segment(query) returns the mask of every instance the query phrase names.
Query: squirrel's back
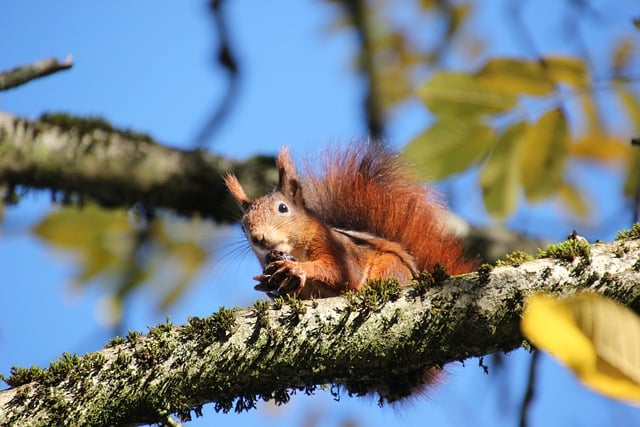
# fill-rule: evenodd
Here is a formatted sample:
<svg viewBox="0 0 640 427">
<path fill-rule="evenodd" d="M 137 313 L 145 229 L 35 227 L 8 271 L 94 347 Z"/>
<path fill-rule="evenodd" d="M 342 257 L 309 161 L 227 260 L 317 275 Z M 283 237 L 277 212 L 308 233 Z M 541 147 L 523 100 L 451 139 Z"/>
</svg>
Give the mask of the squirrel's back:
<svg viewBox="0 0 640 427">
<path fill-rule="evenodd" d="M 399 156 L 378 144 L 362 143 L 350 145 L 343 149 L 333 149 L 325 154 L 323 165 L 307 165 L 301 180 L 305 196 L 305 205 L 320 219 L 332 227 L 367 232 L 400 244 L 415 258 L 418 270 L 433 271 L 436 264 L 442 265 L 448 274 L 454 275 L 471 271 L 477 266 L 475 261 L 465 257 L 462 243 L 446 222 L 442 205 L 435 200 L 433 192 L 418 181 L 410 167 L 400 160 Z"/>
</svg>

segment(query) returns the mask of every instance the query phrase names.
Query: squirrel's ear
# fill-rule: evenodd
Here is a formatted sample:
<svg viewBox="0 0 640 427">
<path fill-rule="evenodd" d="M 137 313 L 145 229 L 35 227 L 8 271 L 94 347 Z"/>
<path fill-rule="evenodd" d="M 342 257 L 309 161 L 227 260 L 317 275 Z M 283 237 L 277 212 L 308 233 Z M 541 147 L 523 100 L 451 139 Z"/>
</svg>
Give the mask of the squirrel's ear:
<svg viewBox="0 0 640 427">
<path fill-rule="evenodd" d="M 304 202 L 302 196 L 302 190 L 299 179 L 296 172 L 295 165 L 290 155 L 287 147 L 283 147 L 278 154 L 277 162 L 277 166 L 279 174 L 279 185 L 278 187 L 281 193 L 291 198 L 295 202 L 303 206 Z"/>
<path fill-rule="evenodd" d="M 251 204 L 251 200 L 249 199 L 241 185 L 234 174 L 229 173 L 224 176 L 224 181 L 227 187 L 234 198 L 243 212 L 247 211 Z"/>
</svg>

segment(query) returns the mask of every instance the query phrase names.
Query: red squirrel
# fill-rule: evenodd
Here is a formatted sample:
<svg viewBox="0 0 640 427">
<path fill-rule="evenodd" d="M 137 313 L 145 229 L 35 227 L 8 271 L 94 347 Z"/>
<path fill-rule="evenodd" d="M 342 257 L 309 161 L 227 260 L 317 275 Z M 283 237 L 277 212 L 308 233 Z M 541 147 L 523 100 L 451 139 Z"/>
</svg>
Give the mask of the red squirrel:
<svg viewBox="0 0 640 427">
<path fill-rule="evenodd" d="M 442 206 L 434 200 L 432 191 L 417 181 L 408 167 L 395 154 L 378 144 L 359 143 L 326 155 L 322 167 L 307 168 L 300 177 L 287 148 L 280 150 L 277 160 L 279 179 L 278 187 L 270 193 L 253 201 L 249 198 L 235 176 L 230 174 L 225 177 L 225 183 L 243 211 L 242 227 L 263 268 L 263 273 L 253 277 L 261 283 L 254 288 L 272 296 L 291 294 L 303 299 L 335 296 L 350 290 L 358 290 L 370 280 L 394 277 L 404 286 L 423 270 L 431 272 L 438 263 L 449 275 L 461 274 L 474 270 L 477 262 L 464 256 L 462 244 L 445 223 Z"/>
</svg>

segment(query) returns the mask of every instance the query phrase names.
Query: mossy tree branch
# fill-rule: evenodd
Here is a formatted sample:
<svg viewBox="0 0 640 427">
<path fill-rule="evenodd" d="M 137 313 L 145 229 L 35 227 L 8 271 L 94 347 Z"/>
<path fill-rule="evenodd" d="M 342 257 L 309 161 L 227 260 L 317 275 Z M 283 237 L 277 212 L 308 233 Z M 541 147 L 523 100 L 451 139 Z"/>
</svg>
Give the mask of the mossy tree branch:
<svg viewBox="0 0 640 427">
<path fill-rule="evenodd" d="M 91 199 L 107 207 L 129 207 L 137 203 L 149 208 L 166 208 L 182 214 L 197 213 L 223 222 L 232 218 L 235 203 L 224 186 L 220 175 L 232 170 L 248 187 L 249 192 L 260 193 L 268 183 L 275 183 L 277 175 L 272 157 L 254 157 L 241 165 L 200 150 L 187 151 L 166 147 L 155 142 L 147 135 L 115 129 L 104 120 L 76 118 L 66 115 L 45 115 L 38 121 L 23 120 L 0 112 L 0 182 L 11 188 L 18 186 L 51 190 L 65 194 L 64 200 Z"/>
<path fill-rule="evenodd" d="M 113 425 L 157 422 L 173 412 L 187 419 L 193 410 L 198 415 L 203 404 L 214 403 L 216 410 L 245 410 L 253 407 L 261 399 L 285 403 L 293 389 L 311 392 L 320 384 L 342 385 L 355 394 L 377 389 L 392 400 L 426 368 L 496 352 L 514 350 L 523 344 L 519 323 L 525 299 L 530 294 L 543 291 L 562 296 L 584 289 L 602 293 L 640 312 L 640 240 L 628 238 L 611 243 L 590 245 L 573 240 L 549 249 L 546 254 L 554 257 L 525 262 L 518 266 L 484 267 L 477 273 L 446 279 L 441 283 L 433 283 L 434 276 L 425 276 L 413 286 L 403 290 L 388 283 L 372 290 L 336 298 L 302 302 L 295 300 L 273 305 L 261 300 L 246 310 L 222 310 L 207 319 L 194 318 L 181 327 L 165 324 L 152 328 L 147 335 L 131 334 L 125 339 L 116 339 L 105 349 L 80 357 L 65 355 L 45 370 L 33 369 L 16 370 L 7 382 L 13 387 L 0 393 L 0 425 L 64 425 L 70 422 L 83 425 Z"/>
</svg>

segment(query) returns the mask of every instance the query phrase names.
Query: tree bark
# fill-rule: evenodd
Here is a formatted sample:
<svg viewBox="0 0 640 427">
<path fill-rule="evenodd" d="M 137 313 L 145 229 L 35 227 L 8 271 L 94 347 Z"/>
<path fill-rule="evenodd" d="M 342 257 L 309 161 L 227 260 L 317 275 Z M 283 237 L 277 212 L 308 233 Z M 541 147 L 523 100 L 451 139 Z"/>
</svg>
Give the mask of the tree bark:
<svg viewBox="0 0 640 427">
<path fill-rule="evenodd" d="M 258 400 L 274 400 L 283 404 L 296 389 L 311 393 L 318 385 L 331 384 L 333 389 L 356 395 L 376 389 L 390 399 L 394 399 L 394 388 L 408 379 L 419 378 L 424 369 L 491 353 L 510 351 L 524 345 L 519 325 L 525 299 L 531 294 L 543 291 L 562 297 L 583 290 L 599 292 L 640 312 L 640 240 L 627 239 L 604 244 L 584 245 L 579 252 L 571 251 L 576 246 L 569 241 L 559 249 L 546 252 L 556 258 L 543 258 L 516 266 L 482 267 L 479 272 L 446 279 L 437 284 L 430 275 L 396 293 L 390 284 L 356 294 L 314 301 L 287 301 L 281 306 L 258 302 L 251 309 L 221 311 L 206 319 L 194 318 L 182 326 L 158 325 L 146 335 L 131 334 L 127 339 L 114 341 L 105 349 L 79 357 L 66 355 L 44 370 L 18 370 L 7 382 L 13 387 L 0 393 L 0 425 L 113 425 L 157 422 L 173 412 L 187 419 L 192 410 L 198 415 L 202 404 L 213 403 L 217 410 L 245 410 L 254 407 Z"/>
<path fill-rule="evenodd" d="M 224 222 L 229 222 L 236 204 L 224 186 L 221 175 L 233 171 L 253 195 L 257 194 L 271 183 L 276 183 L 277 177 L 273 158 L 257 156 L 241 164 L 198 150 L 187 151 L 166 147 L 155 142 L 147 135 L 115 129 L 104 120 L 76 118 L 64 115 L 45 116 L 39 121 L 23 120 L 0 111 L 0 182 L 10 187 L 21 186 L 40 189 L 47 189 L 65 194 L 64 200 L 77 201 L 87 197 L 106 207 L 130 207 L 138 203 L 148 208 L 164 208 L 186 215 L 197 214 Z"/>
</svg>

